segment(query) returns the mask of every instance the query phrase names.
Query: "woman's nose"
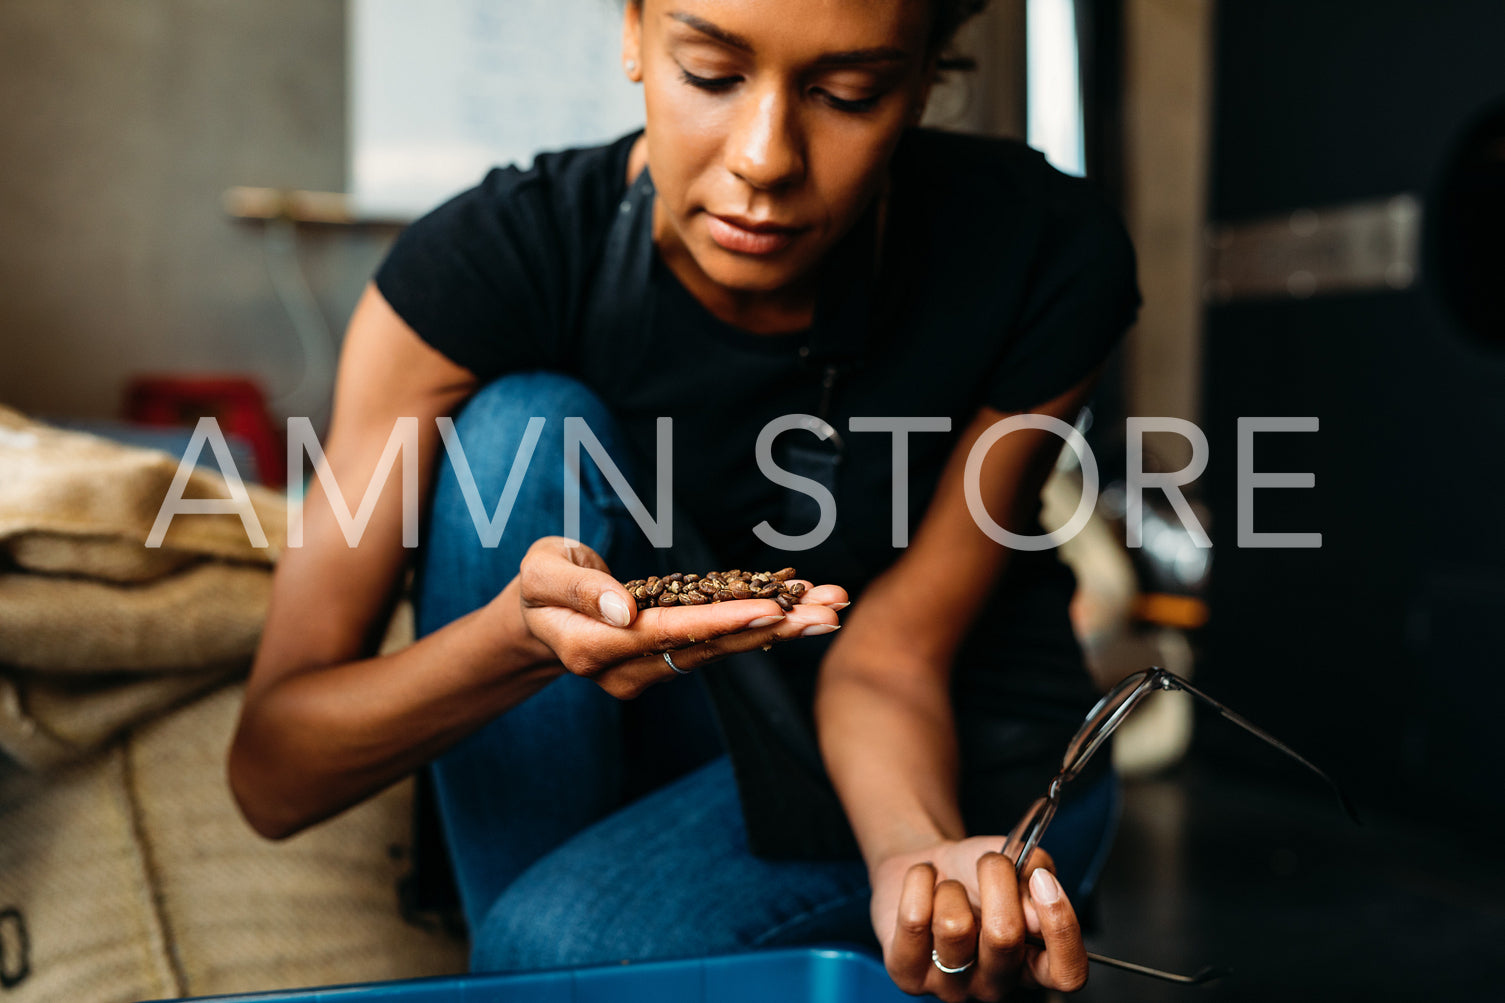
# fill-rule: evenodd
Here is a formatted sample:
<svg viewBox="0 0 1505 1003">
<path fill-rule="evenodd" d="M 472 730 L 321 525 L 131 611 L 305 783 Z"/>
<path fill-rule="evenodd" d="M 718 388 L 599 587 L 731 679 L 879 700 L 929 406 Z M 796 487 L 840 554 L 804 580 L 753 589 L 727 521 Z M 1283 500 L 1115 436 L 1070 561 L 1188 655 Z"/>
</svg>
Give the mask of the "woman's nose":
<svg viewBox="0 0 1505 1003">
<path fill-rule="evenodd" d="M 787 95 L 781 89 L 769 88 L 751 95 L 744 114 L 740 116 L 728 141 L 727 166 L 732 173 L 754 188 L 769 189 L 784 187 L 802 177 L 805 170 L 804 144 Z"/>
</svg>

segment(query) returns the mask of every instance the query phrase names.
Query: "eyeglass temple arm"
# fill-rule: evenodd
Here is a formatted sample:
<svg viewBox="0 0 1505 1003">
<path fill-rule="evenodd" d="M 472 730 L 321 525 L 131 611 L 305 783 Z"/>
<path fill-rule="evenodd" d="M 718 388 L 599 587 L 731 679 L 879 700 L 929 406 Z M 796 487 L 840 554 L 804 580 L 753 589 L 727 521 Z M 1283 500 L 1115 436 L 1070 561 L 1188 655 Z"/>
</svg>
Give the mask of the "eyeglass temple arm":
<svg viewBox="0 0 1505 1003">
<path fill-rule="evenodd" d="M 1191 975 L 1178 974 L 1090 952 L 1085 953 L 1091 962 L 1176 984 L 1191 985 L 1198 985 L 1225 977 L 1230 974 L 1229 970 L 1213 967 L 1204 967 Z M 1026 938 L 1026 943 L 1041 949 L 1046 947 L 1044 940 L 1029 934 Z"/>
<path fill-rule="evenodd" d="M 1171 677 L 1174 687 L 1185 691 L 1212 706 L 1226 719 L 1280 750 L 1305 766 L 1325 781 L 1337 797 L 1344 811 L 1355 824 L 1363 824 L 1354 806 L 1339 784 L 1324 771 L 1281 741 L 1179 677 Z"/>
</svg>

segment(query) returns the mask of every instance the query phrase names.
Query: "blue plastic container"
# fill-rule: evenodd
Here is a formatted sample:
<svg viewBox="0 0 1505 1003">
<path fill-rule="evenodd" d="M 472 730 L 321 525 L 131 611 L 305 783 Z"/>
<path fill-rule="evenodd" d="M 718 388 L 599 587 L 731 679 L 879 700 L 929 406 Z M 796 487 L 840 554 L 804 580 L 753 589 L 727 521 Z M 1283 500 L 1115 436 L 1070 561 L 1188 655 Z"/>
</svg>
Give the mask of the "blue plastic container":
<svg viewBox="0 0 1505 1003">
<path fill-rule="evenodd" d="M 650 962 L 517 975 L 469 975 L 210 998 L 223 1003 L 570 1003 L 912 1003 L 914 998 L 897 989 L 878 960 L 866 954 L 850 950 L 817 948 L 780 950 L 694 960 Z"/>
</svg>

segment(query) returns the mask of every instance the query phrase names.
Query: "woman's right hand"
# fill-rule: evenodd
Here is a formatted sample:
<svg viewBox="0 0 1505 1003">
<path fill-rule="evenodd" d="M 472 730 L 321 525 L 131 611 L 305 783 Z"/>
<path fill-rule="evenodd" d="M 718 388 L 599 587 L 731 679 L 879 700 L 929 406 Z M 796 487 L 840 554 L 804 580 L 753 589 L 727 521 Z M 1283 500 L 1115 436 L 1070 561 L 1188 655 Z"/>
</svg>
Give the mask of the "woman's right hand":
<svg viewBox="0 0 1505 1003">
<path fill-rule="evenodd" d="M 635 602 L 598 554 L 582 543 L 562 537 L 544 537 L 533 544 L 521 562 L 518 580 L 519 599 L 526 628 L 568 672 L 589 678 L 618 699 L 633 699 L 652 685 L 676 677 L 662 656 L 667 650 L 681 670 L 692 671 L 727 656 L 799 637 L 829 633 L 839 627 L 837 611 L 849 602 L 845 590 L 835 585 L 810 586 L 788 614 L 773 600 L 746 599 L 688 607 L 658 607 L 637 611 Z"/>
<path fill-rule="evenodd" d="M 1002 836 L 976 836 L 960 840 L 945 840 L 881 860 L 873 865 L 871 910 L 874 929 L 883 946 L 885 965 L 896 985 L 911 995 L 932 994 L 945 1001 L 1009 999 L 1016 986 L 1075 992 L 1086 983 L 1089 962 L 1075 910 L 1055 878 L 1055 863 L 1044 850 L 1033 850 L 1027 880 L 1018 882 L 1014 860 L 996 850 L 1004 841 Z M 1043 947 L 1028 943 L 1033 936 Z M 957 970 L 941 969 L 943 962 Z"/>
</svg>

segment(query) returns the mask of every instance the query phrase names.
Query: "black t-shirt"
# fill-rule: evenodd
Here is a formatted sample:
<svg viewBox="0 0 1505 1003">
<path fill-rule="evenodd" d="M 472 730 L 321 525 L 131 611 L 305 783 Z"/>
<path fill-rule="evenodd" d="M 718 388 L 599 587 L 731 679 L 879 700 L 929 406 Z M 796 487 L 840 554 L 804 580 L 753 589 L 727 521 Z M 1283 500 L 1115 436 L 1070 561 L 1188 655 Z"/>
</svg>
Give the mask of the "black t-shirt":
<svg viewBox="0 0 1505 1003">
<path fill-rule="evenodd" d="M 982 405 L 1013 412 L 1045 403 L 1093 372 L 1132 321 L 1138 304 L 1132 248 L 1117 216 L 1088 183 L 1062 175 L 1022 143 L 917 129 L 907 132 L 894 157 L 880 271 L 859 292 L 860 332 L 833 339 L 821 318 L 847 287 L 826 275 L 815 330 L 780 336 L 753 335 L 714 318 L 657 259 L 643 214 L 651 210 L 651 180 L 625 185 L 632 134 L 604 147 L 540 154 L 531 169 L 502 168 L 404 231 L 376 276 L 381 294 L 422 338 L 485 381 L 513 370 L 548 369 L 576 375 L 611 407 L 651 471 L 657 418 L 673 417 L 674 497 L 725 567 L 798 567 L 802 577 L 839 583 L 855 595 L 894 559 L 892 435 L 848 430 L 851 417 L 949 417 L 952 431 L 909 435 L 908 508 L 910 531 L 918 524 L 957 437 Z M 964 645 L 954 673 L 964 764 L 964 801 L 988 817 L 1007 783 L 996 779 L 1021 763 L 1053 760 L 1092 697 L 1066 613 L 1074 581 L 1052 552 L 1016 553 Z M 758 471 L 754 444 L 766 423 L 779 415 L 820 412 L 844 439 L 835 477 L 836 529 L 820 547 L 793 555 L 766 547 L 752 531 L 762 521 L 791 536 L 812 528 L 791 523 L 790 493 Z M 823 642 L 776 648 L 801 698 L 808 698 Z M 871 213 L 842 246 L 849 259 L 873 261 Z M 614 225 L 619 239 L 611 272 L 602 267 Z M 997 808 L 1011 825 L 1018 804 Z"/>
</svg>

